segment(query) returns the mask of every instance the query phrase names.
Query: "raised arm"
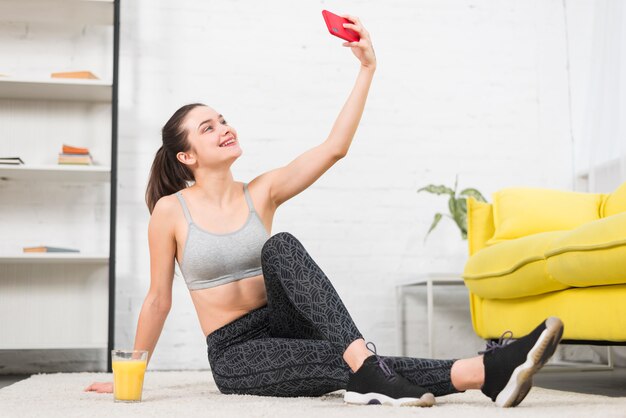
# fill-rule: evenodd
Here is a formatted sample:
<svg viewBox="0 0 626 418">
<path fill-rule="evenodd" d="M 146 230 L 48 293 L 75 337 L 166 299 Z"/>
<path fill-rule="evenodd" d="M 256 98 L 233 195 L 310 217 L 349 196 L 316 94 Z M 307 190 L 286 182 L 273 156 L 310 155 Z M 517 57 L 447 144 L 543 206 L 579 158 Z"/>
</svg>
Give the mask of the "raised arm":
<svg viewBox="0 0 626 418">
<path fill-rule="evenodd" d="M 265 185 L 269 191 L 272 202 L 278 206 L 307 188 L 312 184 L 333 165 L 347 154 L 362 115 L 370 86 L 376 67 L 376 60 L 370 36 L 356 16 L 342 15 L 354 23 L 344 26 L 359 33 L 361 39 L 357 42 L 344 42 L 342 46 L 349 47 L 361 63 L 359 72 L 354 87 L 339 114 L 326 140 L 321 144 L 307 151 L 300 155 L 287 165 L 262 174 L 252 182 L 258 182 Z"/>
</svg>

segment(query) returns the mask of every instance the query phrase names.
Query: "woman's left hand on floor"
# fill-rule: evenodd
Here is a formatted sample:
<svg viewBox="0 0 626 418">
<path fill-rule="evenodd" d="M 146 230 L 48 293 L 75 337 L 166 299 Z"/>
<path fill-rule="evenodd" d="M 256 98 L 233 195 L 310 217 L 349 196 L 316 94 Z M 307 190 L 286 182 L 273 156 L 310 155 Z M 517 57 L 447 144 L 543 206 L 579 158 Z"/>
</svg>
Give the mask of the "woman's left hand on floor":
<svg viewBox="0 0 626 418">
<path fill-rule="evenodd" d="M 98 393 L 113 393 L 113 382 L 94 382 L 94 383 L 84 389 L 84 391 L 94 391 Z"/>
<path fill-rule="evenodd" d="M 353 53 L 360 61 L 362 66 L 365 67 L 374 69 L 376 66 L 376 57 L 374 51 L 372 42 L 368 31 L 366 30 L 358 17 L 346 14 L 341 16 L 349 20 L 354 23 L 344 23 L 344 28 L 353 30 L 358 33 L 360 38 L 359 42 L 344 42 L 342 45 L 346 47 L 351 47 Z"/>
</svg>

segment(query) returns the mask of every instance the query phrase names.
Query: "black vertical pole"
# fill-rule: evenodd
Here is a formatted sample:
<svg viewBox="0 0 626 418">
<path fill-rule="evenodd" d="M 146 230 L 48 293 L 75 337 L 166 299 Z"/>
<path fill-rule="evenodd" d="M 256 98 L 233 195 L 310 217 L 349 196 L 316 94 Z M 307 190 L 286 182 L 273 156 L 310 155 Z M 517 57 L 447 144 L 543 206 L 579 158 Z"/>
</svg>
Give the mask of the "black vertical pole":
<svg viewBox="0 0 626 418">
<path fill-rule="evenodd" d="M 116 276 L 115 272 L 116 260 L 116 216 L 117 194 L 117 157 L 118 149 L 117 145 L 118 135 L 118 82 L 120 23 L 120 0 L 114 0 L 114 19 L 113 30 L 114 34 L 113 45 L 113 67 L 112 90 L 112 105 L 111 109 L 112 115 L 111 148 L 110 200 L 111 198 L 110 215 L 109 269 L 108 339 L 107 362 L 107 372 L 112 372 L 111 352 L 114 348 L 115 328 L 115 292 Z"/>
</svg>

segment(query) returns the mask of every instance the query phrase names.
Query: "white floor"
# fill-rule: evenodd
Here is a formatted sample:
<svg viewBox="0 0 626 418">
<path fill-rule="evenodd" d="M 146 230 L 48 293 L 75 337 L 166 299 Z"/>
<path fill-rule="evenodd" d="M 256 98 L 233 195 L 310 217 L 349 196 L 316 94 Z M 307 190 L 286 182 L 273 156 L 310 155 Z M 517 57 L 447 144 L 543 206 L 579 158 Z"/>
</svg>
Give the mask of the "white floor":
<svg viewBox="0 0 626 418">
<path fill-rule="evenodd" d="M 626 368 L 617 368 L 611 371 L 545 372 L 540 372 L 534 379 L 535 386 L 551 389 L 616 397 L 626 396 Z M 29 377 L 29 375 L 0 375 L 0 389 L 19 381 Z"/>
<path fill-rule="evenodd" d="M 301 418 L 316 418 L 320 416 L 327 418 L 376 418 L 382 416 L 415 417 L 416 412 L 420 417 L 453 418 L 498 418 L 504 415 L 539 418 L 567 417 L 606 418 L 623 418 L 626 407 L 626 397 L 610 397 L 534 387 L 519 407 L 506 411 L 496 407 L 492 402 L 478 391 L 469 391 L 437 398 L 437 404 L 432 408 L 395 408 L 384 406 L 361 406 L 344 404 L 342 390 L 319 397 L 285 398 L 221 394 L 213 382 L 209 371 L 189 372 L 150 372 L 146 374 L 142 402 L 138 404 L 114 403 L 112 394 L 100 394 L 82 391 L 90 382 L 110 379 L 110 374 L 100 373 L 71 373 L 39 374 L 13 384 L 0 390 L 0 401 L 3 416 L 54 418 L 70 418 L 74 417 L 107 418 L 114 416 L 149 416 L 154 417 L 191 416 L 292 418 L 296 415 Z M 566 381 L 571 381 L 573 377 L 588 379 L 583 375 L 561 372 Z"/>
</svg>

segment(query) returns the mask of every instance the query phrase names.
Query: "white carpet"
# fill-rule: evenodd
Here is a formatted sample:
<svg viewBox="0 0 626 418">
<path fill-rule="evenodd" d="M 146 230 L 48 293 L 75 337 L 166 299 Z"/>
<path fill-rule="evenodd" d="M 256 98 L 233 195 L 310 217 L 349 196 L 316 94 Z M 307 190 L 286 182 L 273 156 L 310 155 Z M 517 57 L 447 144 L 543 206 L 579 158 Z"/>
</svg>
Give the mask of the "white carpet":
<svg viewBox="0 0 626 418">
<path fill-rule="evenodd" d="M 496 416 L 535 417 L 626 417 L 626 398 L 615 398 L 550 390 L 534 387 L 519 407 L 505 410 L 496 407 L 479 390 L 437 398 L 437 405 L 429 408 L 348 405 L 343 403 L 343 391 L 338 391 L 319 398 L 282 398 L 239 395 L 226 395 L 219 393 L 213 381 L 210 371 L 186 371 L 182 372 L 147 372 L 144 383 L 143 402 L 138 404 L 113 403 L 113 394 L 100 394 L 93 392 L 83 392 L 84 388 L 95 381 L 111 381 L 112 375 L 104 373 L 63 373 L 35 375 L 0 390 L 0 417 L 86 417 L 90 418 L 107 417 L 210 417 L 214 418 L 231 417 L 253 417 L 284 418 L 303 417 L 328 418 L 397 416 L 485 418 Z"/>
</svg>

